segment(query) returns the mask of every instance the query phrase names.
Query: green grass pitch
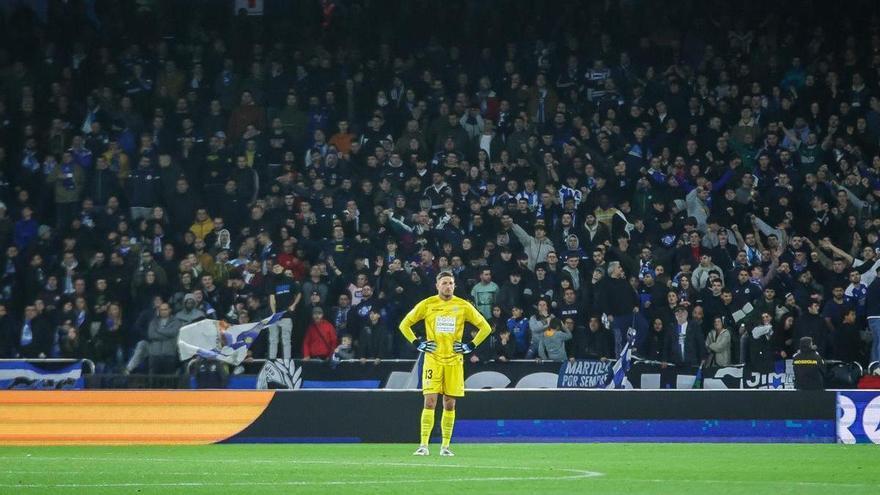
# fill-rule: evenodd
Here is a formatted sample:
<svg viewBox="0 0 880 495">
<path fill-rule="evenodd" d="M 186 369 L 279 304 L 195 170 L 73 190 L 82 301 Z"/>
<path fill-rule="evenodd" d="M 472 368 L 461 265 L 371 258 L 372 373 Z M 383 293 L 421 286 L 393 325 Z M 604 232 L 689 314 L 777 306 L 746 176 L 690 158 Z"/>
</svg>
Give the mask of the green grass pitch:
<svg viewBox="0 0 880 495">
<path fill-rule="evenodd" d="M 722 444 L 453 444 L 456 457 L 438 457 L 439 447 L 433 444 L 430 458 L 411 457 L 416 445 L 223 445 L 188 447 L 0 447 L 0 494 L 270 494 L 311 493 L 334 494 L 360 493 L 425 495 L 459 493 L 547 494 L 551 493 L 698 494 L 876 494 L 880 485 L 880 451 L 877 446 Z"/>
</svg>

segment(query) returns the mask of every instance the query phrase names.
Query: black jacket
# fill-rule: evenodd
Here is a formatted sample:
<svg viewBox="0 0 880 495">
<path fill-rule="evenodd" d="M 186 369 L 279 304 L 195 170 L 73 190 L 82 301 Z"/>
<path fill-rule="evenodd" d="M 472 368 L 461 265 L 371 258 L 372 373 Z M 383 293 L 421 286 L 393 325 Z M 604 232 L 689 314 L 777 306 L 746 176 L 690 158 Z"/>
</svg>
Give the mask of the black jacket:
<svg viewBox="0 0 880 495">
<path fill-rule="evenodd" d="M 802 352 L 796 353 L 793 357 L 793 363 L 795 378 L 795 387 L 800 390 L 824 390 L 824 362 L 820 356 L 816 351 Z"/>
<path fill-rule="evenodd" d="M 15 343 L 22 358 L 38 358 L 41 354 L 45 357 L 49 357 L 52 349 L 53 341 L 53 327 L 45 316 L 36 316 L 30 323 L 32 335 L 32 340 L 29 345 L 21 347 L 20 344 L 24 323 L 22 320 L 18 325 L 16 334 L 17 339 Z"/>
<path fill-rule="evenodd" d="M 604 312 L 613 316 L 632 314 L 634 308 L 638 307 L 638 299 L 636 294 L 629 282 L 625 278 L 615 279 L 609 277 L 604 280 L 604 285 L 601 290 L 604 297 Z"/>
<path fill-rule="evenodd" d="M 814 315 L 807 312 L 801 318 L 796 321 L 792 342 L 799 342 L 802 337 L 812 337 L 814 343 L 817 347 L 818 353 L 825 354 L 826 344 L 827 326 L 824 318 L 820 315 Z"/>
<path fill-rule="evenodd" d="M 674 323 L 666 333 L 666 340 L 664 361 L 671 362 L 680 365 L 698 365 L 704 358 L 706 353 L 704 337 L 701 329 L 697 323 L 688 320 L 684 336 L 684 354 L 682 355 L 678 332 L 678 323 Z"/>
<path fill-rule="evenodd" d="M 614 359 L 617 357 L 614 351 L 614 336 L 610 329 L 602 327 L 593 333 L 588 327 L 586 332 L 584 353 L 586 358 L 597 359 L 603 358 Z"/>
</svg>

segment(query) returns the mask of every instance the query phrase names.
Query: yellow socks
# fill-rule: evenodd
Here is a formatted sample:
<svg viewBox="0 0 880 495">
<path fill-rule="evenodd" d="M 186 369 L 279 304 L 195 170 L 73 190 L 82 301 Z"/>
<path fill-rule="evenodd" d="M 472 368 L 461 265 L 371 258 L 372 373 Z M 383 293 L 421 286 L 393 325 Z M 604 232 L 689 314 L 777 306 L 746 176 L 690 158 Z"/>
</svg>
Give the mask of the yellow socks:
<svg viewBox="0 0 880 495">
<path fill-rule="evenodd" d="M 453 431 L 455 419 L 455 410 L 445 410 L 444 408 L 441 420 L 442 440 L 442 447 L 449 447 Z"/>
<path fill-rule="evenodd" d="M 435 416 L 434 410 L 430 409 L 423 409 L 421 416 L 421 437 L 420 445 L 428 445 L 430 436 L 434 426 Z M 450 434 L 451 432 L 451 426 L 450 428 Z M 444 417 L 445 419 L 445 412 Z"/>
</svg>

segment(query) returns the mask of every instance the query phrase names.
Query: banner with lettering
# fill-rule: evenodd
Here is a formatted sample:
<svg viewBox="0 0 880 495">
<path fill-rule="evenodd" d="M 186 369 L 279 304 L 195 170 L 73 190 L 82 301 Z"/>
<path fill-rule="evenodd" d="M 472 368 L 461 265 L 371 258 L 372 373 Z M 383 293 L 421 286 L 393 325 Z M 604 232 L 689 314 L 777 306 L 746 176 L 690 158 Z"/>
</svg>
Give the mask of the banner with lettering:
<svg viewBox="0 0 880 495">
<path fill-rule="evenodd" d="M 611 378 L 612 363 L 593 360 L 576 360 L 563 363 L 559 371 L 557 386 L 559 388 L 605 388 Z"/>
</svg>

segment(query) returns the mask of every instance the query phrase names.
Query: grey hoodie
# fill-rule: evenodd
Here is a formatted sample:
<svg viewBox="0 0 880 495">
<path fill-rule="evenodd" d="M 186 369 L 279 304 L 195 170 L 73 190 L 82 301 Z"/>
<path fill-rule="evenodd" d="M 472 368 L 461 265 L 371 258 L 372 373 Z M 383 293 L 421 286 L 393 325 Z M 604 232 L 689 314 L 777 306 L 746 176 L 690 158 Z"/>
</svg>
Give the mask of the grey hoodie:
<svg viewBox="0 0 880 495">
<path fill-rule="evenodd" d="M 557 329 L 551 337 L 542 332 L 539 343 L 538 354 L 541 359 L 556 361 L 564 361 L 568 358 L 565 348 L 565 342 L 572 338 L 571 333 L 564 329 Z"/>
<path fill-rule="evenodd" d="M 205 313 L 199 309 L 194 307 L 191 311 L 186 309 L 186 302 L 192 300 L 195 304 L 195 297 L 191 294 L 186 294 L 184 297 L 184 308 L 177 312 L 174 316 L 176 319 L 180 320 L 182 325 L 187 325 L 199 319 L 206 317 Z"/>
</svg>

